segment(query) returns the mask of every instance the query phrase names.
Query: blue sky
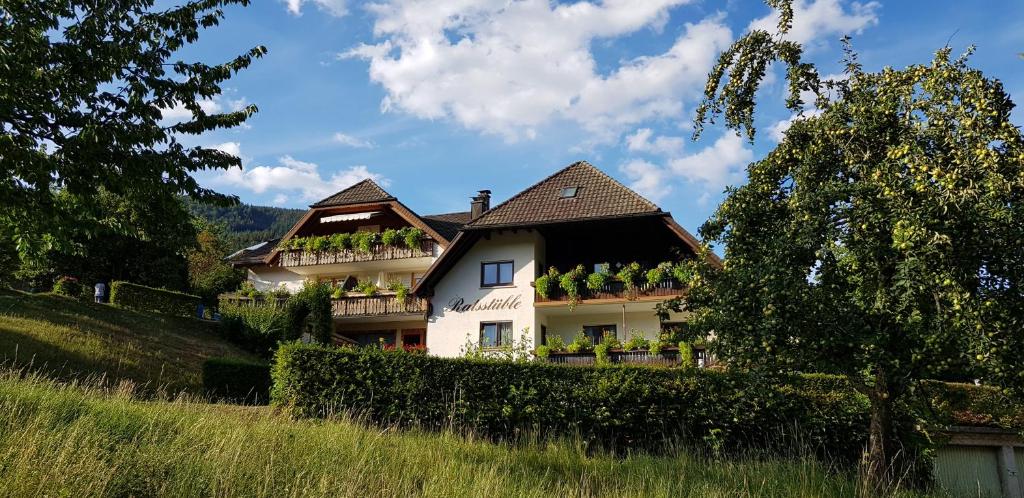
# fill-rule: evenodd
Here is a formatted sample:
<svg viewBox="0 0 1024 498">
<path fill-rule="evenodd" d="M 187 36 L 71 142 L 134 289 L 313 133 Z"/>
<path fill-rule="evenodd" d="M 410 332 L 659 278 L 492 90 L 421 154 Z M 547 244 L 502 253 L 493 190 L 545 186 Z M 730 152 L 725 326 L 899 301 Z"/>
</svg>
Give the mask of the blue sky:
<svg viewBox="0 0 1024 498">
<path fill-rule="evenodd" d="M 206 31 L 181 57 L 213 63 L 225 61 L 260 43 L 270 49 L 267 56 L 230 81 L 223 96 L 206 103 L 212 109 L 229 109 L 253 102 L 260 112 L 242 128 L 187 138 L 187 143 L 215 146 L 241 156 L 245 167 L 240 171 L 200 173 L 200 183 L 253 204 L 303 207 L 362 178 L 373 177 L 420 214 L 468 210 L 470 194 L 490 188 L 498 202 L 576 160 L 585 159 L 658 203 L 694 233 L 721 199 L 724 185 L 742 183 L 744 165 L 770 151 L 790 114 L 782 108 L 783 85 L 779 74 L 763 89 L 757 116 L 758 137 L 753 145 L 717 128 L 710 128 L 698 142 L 690 141 L 692 115 L 709 69 L 718 53 L 754 24 L 772 24 L 772 12 L 760 1 L 607 0 L 603 3 L 489 0 L 381 0 L 373 4 L 342 0 L 258 0 L 248 7 L 231 8 L 220 26 Z M 794 36 L 825 75 L 840 72 L 839 37 L 849 33 L 867 70 L 925 62 L 948 41 L 957 53 L 971 43 L 978 47 L 971 63 L 1004 82 L 1011 95 L 1024 95 L 1024 9 L 1023 1 L 891 1 L 798 0 Z"/>
</svg>

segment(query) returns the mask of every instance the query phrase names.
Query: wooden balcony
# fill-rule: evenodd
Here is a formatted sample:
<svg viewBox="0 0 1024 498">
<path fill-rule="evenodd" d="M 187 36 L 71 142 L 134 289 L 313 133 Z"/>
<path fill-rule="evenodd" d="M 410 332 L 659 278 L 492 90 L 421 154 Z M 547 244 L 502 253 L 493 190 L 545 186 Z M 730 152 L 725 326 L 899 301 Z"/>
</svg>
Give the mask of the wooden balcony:
<svg viewBox="0 0 1024 498">
<path fill-rule="evenodd" d="M 348 249 L 336 251 L 307 252 L 303 250 L 290 250 L 282 251 L 279 256 L 279 264 L 283 267 L 294 267 L 380 261 L 416 258 L 430 258 L 435 255 L 436 241 L 425 239 L 420 242 L 419 247 L 410 248 L 403 245 L 395 246 L 387 246 L 383 244 L 377 244 L 368 251 L 362 251 L 358 249 Z"/>
<path fill-rule="evenodd" d="M 406 314 L 416 314 L 423 315 L 428 311 L 428 300 L 409 296 L 404 302 L 399 300 L 395 295 L 386 295 L 366 296 L 360 295 L 358 296 L 346 296 L 332 300 L 332 315 L 337 318 L 362 317 L 371 317 Z"/>
<path fill-rule="evenodd" d="M 618 364 L 627 364 L 670 367 L 678 366 L 680 362 L 680 356 L 677 348 L 666 348 L 658 354 L 654 355 L 645 350 L 627 351 L 615 350 L 609 351 L 608 358 L 609 363 Z M 576 353 L 562 352 L 551 352 L 546 360 L 550 363 L 590 366 L 596 364 L 596 354 L 592 352 L 580 352 Z"/>
<path fill-rule="evenodd" d="M 627 290 L 621 281 L 613 280 L 606 283 L 602 288 L 592 292 L 584 286 L 580 298 L 580 302 L 594 301 L 599 302 L 630 300 L 649 298 L 669 298 L 681 295 L 686 288 L 681 283 L 674 279 L 670 279 L 656 284 L 644 283 L 632 290 Z M 536 303 L 568 303 L 569 299 L 561 289 L 557 289 L 554 294 L 545 298 L 537 294 Z"/>
</svg>

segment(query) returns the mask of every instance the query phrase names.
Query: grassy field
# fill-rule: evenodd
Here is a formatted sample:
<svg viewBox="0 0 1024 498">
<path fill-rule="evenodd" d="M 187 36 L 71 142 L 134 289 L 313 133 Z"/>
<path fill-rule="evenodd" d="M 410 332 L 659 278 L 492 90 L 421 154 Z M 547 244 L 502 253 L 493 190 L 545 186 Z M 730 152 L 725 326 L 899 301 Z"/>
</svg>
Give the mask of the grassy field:
<svg viewBox="0 0 1024 498">
<path fill-rule="evenodd" d="M 813 460 L 781 461 L 712 461 L 691 456 L 632 456 L 624 458 L 588 454 L 579 443 L 503 446 L 451 434 L 373 429 L 349 420 L 319 421 L 293 420 L 270 409 L 195 403 L 183 398 L 171 401 L 145 401 L 134 398 L 129 387 L 102 390 L 19 376 L 11 371 L 0 372 L 0 483 L 0 496 L 537 496 L 853 497 L 857 490 L 850 475 L 831 473 Z"/>
<path fill-rule="evenodd" d="M 201 387 L 200 368 L 204 360 L 212 356 L 252 358 L 250 354 L 218 337 L 213 323 L 199 320 L 126 310 L 53 295 L 0 291 L 0 363 L 9 366 L 32 366 L 33 370 L 43 372 L 50 377 L 65 379 L 104 376 L 111 381 L 130 380 L 154 390 L 159 388 L 174 392 L 184 390 L 197 393 Z"/>
</svg>

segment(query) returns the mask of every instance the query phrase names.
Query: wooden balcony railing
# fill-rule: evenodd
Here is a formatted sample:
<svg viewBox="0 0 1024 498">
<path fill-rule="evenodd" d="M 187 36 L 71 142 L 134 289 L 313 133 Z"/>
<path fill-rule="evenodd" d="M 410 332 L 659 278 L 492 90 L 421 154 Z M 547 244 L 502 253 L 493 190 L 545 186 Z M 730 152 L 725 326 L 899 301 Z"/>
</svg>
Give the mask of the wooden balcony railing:
<svg viewBox="0 0 1024 498">
<path fill-rule="evenodd" d="M 414 297 L 407 297 L 404 302 L 399 300 L 395 295 L 379 295 L 375 296 L 346 296 L 332 300 L 332 312 L 335 317 L 356 317 L 383 316 L 397 314 L 426 314 L 428 305 L 428 300 Z"/>
<path fill-rule="evenodd" d="M 403 245 L 393 246 L 378 244 L 372 247 L 370 251 L 362 251 L 358 249 L 349 249 L 333 251 L 307 252 L 303 250 L 290 250 L 282 251 L 279 256 L 280 266 L 289 267 L 335 264 L 415 258 L 431 257 L 435 255 L 436 242 L 429 239 L 423 239 L 418 247 L 410 248 Z"/>
<path fill-rule="evenodd" d="M 596 291 L 592 291 L 584 287 L 580 297 L 581 301 L 591 300 L 614 299 L 635 299 L 641 297 L 650 297 L 655 296 L 674 297 L 680 295 L 685 288 L 681 283 L 674 279 L 669 279 L 657 284 L 644 283 L 631 290 L 627 290 L 624 284 L 617 280 L 612 280 Z M 569 298 L 558 288 L 555 293 L 546 297 L 536 294 L 536 302 L 568 302 Z"/>
<path fill-rule="evenodd" d="M 625 364 L 637 364 L 655 366 L 677 366 L 681 363 L 678 349 L 672 349 L 667 348 L 658 354 L 654 355 L 645 350 L 629 351 L 619 351 L 613 350 L 608 352 L 608 359 L 610 363 Z M 575 365 L 594 365 L 596 361 L 596 354 L 592 352 L 580 352 L 576 353 L 560 352 L 551 352 L 546 359 L 547 362 L 552 363 Z"/>
</svg>

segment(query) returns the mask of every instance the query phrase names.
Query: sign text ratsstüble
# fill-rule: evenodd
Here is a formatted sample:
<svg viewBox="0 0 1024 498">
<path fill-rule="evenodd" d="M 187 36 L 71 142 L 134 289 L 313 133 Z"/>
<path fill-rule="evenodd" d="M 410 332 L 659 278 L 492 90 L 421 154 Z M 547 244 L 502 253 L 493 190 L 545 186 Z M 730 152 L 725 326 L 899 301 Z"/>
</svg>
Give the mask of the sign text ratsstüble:
<svg viewBox="0 0 1024 498">
<path fill-rule="evenodd" d="M 458 312 L 477 311 L 500 310 L 515 310 L 520 308 L 522 303 L 519 295 L 513 295 L 503 299 L 495 298 L 485 301 L 479 299 L 471 303 L 466 303 L 465 299 L 459 296 L 453 297 L 447 304 L 446 309 Z"/>
</svg>

